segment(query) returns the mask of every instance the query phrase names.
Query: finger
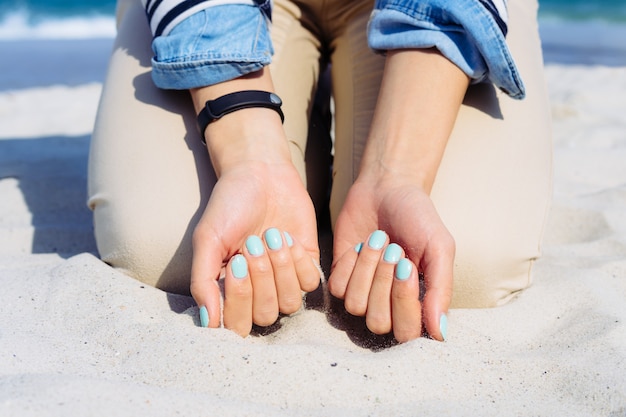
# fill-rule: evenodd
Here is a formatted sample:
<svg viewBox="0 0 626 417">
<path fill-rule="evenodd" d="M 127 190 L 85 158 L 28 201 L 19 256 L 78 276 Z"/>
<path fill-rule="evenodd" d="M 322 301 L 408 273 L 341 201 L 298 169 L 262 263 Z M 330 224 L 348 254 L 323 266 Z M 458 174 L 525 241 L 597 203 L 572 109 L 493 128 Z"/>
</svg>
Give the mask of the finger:
<svg viewBox="0 0 626 417">
<path fill-rule="evenodd" d="M 403 251 L 401 247 L 394 242 L 387 246 L 375 272 L 369 296 L 366 315 L 366 324 L 369 330 L 376 334 L 386 334 L 392 331 L 391 300 L 391 292 L 394 276 L 395 267 L 398 262 L 403 256 Z"/>
<path fill-rule="evenodd" d="M 332 270 L 328 280 L 328 287 L 331 294 L 340 299 L 344 299 L 349 280 L 357 260 L 359 253 L 362 249 L 363 244 L 359 243 L 353 248 L 346 251 L 336 263 Z"/>
<path fill-rule="evenodd" d="M 319 287 L 321 280 L 321 276 L 320 269 L 315 264 L 312 257 L 310 255 L 298 241 L 293 239 L 289 233 L 285 231 L 284 234 L 285 240 L 291 252 L 291 256 L 294 264 L 301 291 L 310 292 L 315 290 Z"/>
<path fill-rule="evenodd" d="M 225 286 L 224 313 L 224 326 L 244 337 L 248 335 L 252 328 L 252 285 L 249 276 L 246 258 L 240 254 L 236 254 L 229 262 L 226 269 Z"/>
<path fill-rule="evenodd" d="M 378 229 L 370 235 L 366 244 L 361 250 L 349 280 L 346 291 L 344 304 L 347 311 L 352 314 L 358 316 L 365 316 L 367 309 L 368 300 L 375 271 L 381 258 L 382 249 L 388 242 L 388 237 L 386 233 Z"/>
<path fill-rule="evenodd" d="M 415 339 L 421 336 L 422 325 L 421 316 L 421 306 L 419 300 L 419 282 L 417 269 L 413 263 L 407 258 L 402 258 L 396 266 L 394 279 L 391 293 L 393 334 L 396 340 L 402 343 Z"/>
<path fill-rule="evenodd" d="M 447 337 L 447 328 L 448 322 L 447 314 L 452 299 L 453 279 L 454 258 L 455 254 L 454 242 L 452 239 L 450 242 L 442 244 L 440 248 L 435 252 L 434 256 L 428 256 L 427 261 L 423 263 L 424 267 L 424 276 L 425 292 L 423 303 L 424 324 L 426 328 L 427 333 L 433 338 L 440 341 L 445 341 Z"/>
<path fill-rule="evenodd" d="M 292 314 L 299 310 L 302 304 L 302 294 L 300 290 L 300 286 L 293 261 L 291 256 L 291 252 L 285 241 L 281 232 L 275 228 L 270 228 L 264 233 L 264 237 L 272 267 L 278 300 L 279 312 L 286 314 Z"/>
<path fill-rule="evenodd" d="M 193 241 L 193 251 L 191 273 L 190 291 L 199 308 L 200 318 L 200 326 L 205 327 L 216 328 L 220 326 L 221 322 L 221 296 L 219 287 L 217 283 L 220 276 L 223 261 L 220 252 L 216 248 L 221 246 L 215 242 L 213 242 L 211 238 L 194 232 Z"/>
<path fill-rule="evenodd" d="M 278 299 L 271 262 L 261 239 L 257 235 L 252 235 L 246 239 L 245 245 L 244 254 L 248 263 L 248 268 L 253 291 L 253 310 L 252 315 L 254 323 L 261 326 L 268 326 L 272 324 L 277 320 L 279 312 Z"/>
</svg>

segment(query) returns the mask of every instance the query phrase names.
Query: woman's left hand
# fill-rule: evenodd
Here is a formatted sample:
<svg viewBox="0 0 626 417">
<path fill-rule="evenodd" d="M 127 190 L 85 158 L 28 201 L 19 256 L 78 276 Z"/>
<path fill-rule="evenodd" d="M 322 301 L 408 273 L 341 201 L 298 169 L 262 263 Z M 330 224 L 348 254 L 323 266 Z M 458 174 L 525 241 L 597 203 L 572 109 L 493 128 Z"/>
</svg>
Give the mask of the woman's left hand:
<svg viewBox="0 0 626 417">
<path fill-rule="evenodd" d="M 454 240 L 439 217 L 429 196 L 417 186 L 406 184 L 375 184 L 357 180 L 351 189 L 337 221 L 335 231 L 334 264 L 329 280 L 329 289 L 334 296 L 344 300 L 346 310 L 353 315 L 365 317 L 367 326 L 374 334 L 385 334 L 392 331 L 398 341 L 405 342 L 422 336 L 422 323 L 429 335 L 438 340 L 445 340 L 447 328 L 447 312 L 451 301 L 455 247 Z M 424 276 L 425 292 L 422 305 L 420 298 L 419 272 Z"/>
</svg>

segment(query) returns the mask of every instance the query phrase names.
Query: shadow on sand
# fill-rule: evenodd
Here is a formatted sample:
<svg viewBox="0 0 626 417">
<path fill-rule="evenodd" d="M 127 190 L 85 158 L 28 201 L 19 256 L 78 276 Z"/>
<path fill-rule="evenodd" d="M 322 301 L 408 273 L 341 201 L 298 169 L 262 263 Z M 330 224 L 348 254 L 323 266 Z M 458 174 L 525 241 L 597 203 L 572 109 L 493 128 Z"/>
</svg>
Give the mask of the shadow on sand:
<svg viewBox="0 0 626 417">
<path fill-rule="evenodd" d="M 93 232 L 91 211 L 86 207 L 87 183 L 87 159 L 90 137 L 86 136 L 73 137 L 54 136 L 31 139 L 0 139 L 0 179 L 13 178 L 17 180 L 24 199 L 32 216 L 32 224 L 34 231 L 32 246 L 32 253 L 57 253 L 64 257 L 69 257 L 84 252 L 97 253 Z"/>
</svg>

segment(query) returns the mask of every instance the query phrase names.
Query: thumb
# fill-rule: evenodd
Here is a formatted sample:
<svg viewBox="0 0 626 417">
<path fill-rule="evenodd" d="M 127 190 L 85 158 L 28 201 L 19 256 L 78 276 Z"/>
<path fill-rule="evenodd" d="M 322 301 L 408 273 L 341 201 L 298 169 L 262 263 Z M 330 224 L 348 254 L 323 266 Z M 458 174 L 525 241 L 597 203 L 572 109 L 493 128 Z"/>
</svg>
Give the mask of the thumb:
<svg viewBox="0 0 626 417">
<path fill-rule="evenodd" d="M 440 341 L 445 341 L 447 337 L 447 314 L 451 303 L 453 282 L 453 257 L 439 256 L 424 268 L 425 293 L 423 301 L 423 318 L 426 330 L 431 337 Z"/>
<path fill-rule="evenodd" d="M 221 296 L 218 281 L 219 280 L 223 262 L 220 254 L 219 245 L 215 245 L 212 239 L 202 239 L 194 235 L 190 291 L 200 310 L 200 323 L 202 327 L 218 328 L 221 323 Z"/>
</svg>

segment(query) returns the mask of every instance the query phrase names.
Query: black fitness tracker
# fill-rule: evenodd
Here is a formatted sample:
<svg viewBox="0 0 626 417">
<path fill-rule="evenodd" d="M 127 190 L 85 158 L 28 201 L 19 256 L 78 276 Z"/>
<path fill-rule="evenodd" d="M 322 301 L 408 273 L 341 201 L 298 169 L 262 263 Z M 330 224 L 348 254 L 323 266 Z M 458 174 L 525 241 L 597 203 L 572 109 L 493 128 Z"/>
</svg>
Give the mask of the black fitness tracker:
<svg viewBox="0 0 626 417">
<path fill-rule="evenodd" d="M 281 118 L 281 122 L 284 122 L 284 115 L 281 109 L 282 101 L 278 95 L 270 92 L 254 90 L 248 90 L 228 94 L 220 97 L 214 100 L 207 101 L 204 107 L 197 116 L 197 120 L 200 131 L 202 142 L 206 145 L 204 137 L 204 133 L 208 125 L 215 120 L 227 114 L 241 109 L 259 107 L 263 107 L 271 109 L 277 112 Z"/>
</svg>

